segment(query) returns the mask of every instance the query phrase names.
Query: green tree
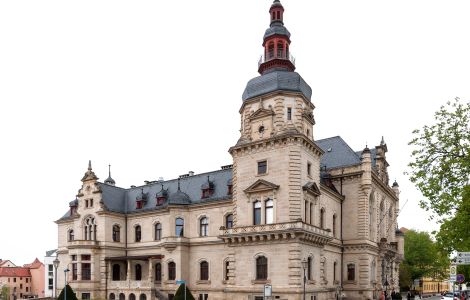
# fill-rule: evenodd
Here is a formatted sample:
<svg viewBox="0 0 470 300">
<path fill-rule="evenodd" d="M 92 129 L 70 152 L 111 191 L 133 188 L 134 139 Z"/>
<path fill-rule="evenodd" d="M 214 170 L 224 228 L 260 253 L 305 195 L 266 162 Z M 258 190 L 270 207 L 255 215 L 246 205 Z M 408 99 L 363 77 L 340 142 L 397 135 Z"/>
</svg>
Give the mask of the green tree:
<svg viewBox="0 0 470 300">
<path fill-rule="evenodd" d="M 414 137 L 409 143 L 413 148 L 411 156 L 412 160 L 409 164 L 410 170 L 408 174 L 413 182 L 426 198 L 420 201 L 421 207 L 441 217 L 447 217 L 453 214 L 455 210 L 459 208 L 462 202 L 462 188 L 468 184 L 470 176 L 470 103 L 462 104 L 457 97 L 454 101 L 447 102 L 446 106 L 441 106 L 440 110 L 435 113 L 435 124 L 424 126 L 422 130 L 413 131 Z"/>
<path fill-rule="evenodd" d="M 0 296 L 1 299 L 4 300 L 9 300 L 10 298 L 10 288 L 8 286 L 4 285 L 1 289 Z"/>
<path fill-rule="evenodd" d="M 181 284 L 178 288 L 175 295 L 174 300 L 184 300 L 185 298 L 185 284 Z M 195 300 L 195 299 L 188 288 L 186 286 L 186 300 Z"/>
<path fill-rule="evenodd" d="M 69 285 L 66 285 L 66 286 L 61 292 L 58 298 L 58 300 L 64 300 L 64 290 L 66 294 L 66 299 L 69 300 L 78 300 L 75 293 Z"/>
<path fill-rule="evenodd" d="M 444 278 L 447 274 L 447 269 L 449 265 L 449 260 L 446 253 L 442 252 L 436 243 L 431 238 L 428 232 L 419 232 L 412 230 L 408 230 L 405 234 L 404 261 L 400 267 L 404 269 L 400 274 L 402 276 L 399 281 L 403 280 L 404 286 L 407 279 L 410 285 L 412 280 L 428 276 L 438 279 Z"/>
</svg>

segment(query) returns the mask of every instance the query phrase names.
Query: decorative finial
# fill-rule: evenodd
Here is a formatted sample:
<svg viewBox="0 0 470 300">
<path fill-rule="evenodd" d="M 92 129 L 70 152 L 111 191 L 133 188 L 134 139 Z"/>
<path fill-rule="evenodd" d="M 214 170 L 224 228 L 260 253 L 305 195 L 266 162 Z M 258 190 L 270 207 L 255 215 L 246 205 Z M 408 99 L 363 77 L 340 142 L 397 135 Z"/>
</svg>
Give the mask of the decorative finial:
<svg viewBox="0 0 470 300">
<path fill-rule="evenodd" d="M 108 165 L 109 169 L 109 177 L 111 177 L 111 170 L 110 172 L 111 165 L 110 164 Z"/>
<path fill-rule="evenodd" d="M 163 183 L 161 183 L 161 191 L 163 191 L 164 187 Z"/>
<path fill-rule="evenodd" d="M 89 160 L 88 169 L 90 172 L 92 169 L 91 160 Z"/>
<path fill-rule="evenodd" d="M 380 145 L 384 145 L 385 143 L 383 135 L 380 143 Z"/>
</svg>

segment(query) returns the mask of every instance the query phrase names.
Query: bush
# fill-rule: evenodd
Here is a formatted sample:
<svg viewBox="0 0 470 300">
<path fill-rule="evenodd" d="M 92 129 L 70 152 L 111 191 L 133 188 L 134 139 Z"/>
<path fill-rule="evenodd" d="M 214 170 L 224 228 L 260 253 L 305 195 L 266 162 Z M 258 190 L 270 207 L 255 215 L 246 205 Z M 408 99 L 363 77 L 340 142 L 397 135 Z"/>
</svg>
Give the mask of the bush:
<svg viewBox="0 0 470 300">
<path fill-rule="evenodd" d="M 181 284 L 177 290 L 175 295 L 174 300 L 184 300 L 185 298 L 185 284 Z M 195 299 L 188 288 L 186 286 L 186 300 L 195 300 Z"/>
<path fill-rule="evenodd" d="M 64 291 L 66 291 L 66 300 L 78 300 L 76 296 L 76 295 L 72 289 L 69 285 L 66 285 L 66 286 L 61 292 L 58 298 L 58 300 L 65 300 L 64 297 Z"/>
</svg>

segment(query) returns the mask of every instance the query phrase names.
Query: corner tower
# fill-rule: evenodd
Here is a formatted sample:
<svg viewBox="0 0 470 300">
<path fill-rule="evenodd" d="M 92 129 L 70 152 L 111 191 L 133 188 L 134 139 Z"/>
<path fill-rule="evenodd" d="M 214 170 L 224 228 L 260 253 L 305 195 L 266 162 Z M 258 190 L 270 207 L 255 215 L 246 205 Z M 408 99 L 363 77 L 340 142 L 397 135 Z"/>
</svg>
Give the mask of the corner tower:
<svg viewBox="0 0 470 300">
<path fill-rule="evenodd" d="M 235 202 L 234 215 L 234 222 L 239 226 L 297 221 L 305 217 L 304 209 L 305 186 L 314 184 L 320 187 L 320 157 L 323 152 L 313 141 L 313 127 L 315 123 L 313 115 L 314 106 L 311 101 L 312 89 L 295 70 L 294 59 L 290 52 L 290 33 L 284 25 L 284 8 L 279 0 L 275 0 L 269 9 L 270 24 L 263 37 L 264 52 L 258 64 L 259 75 L 248 82 L 242 97 L 243 102 L 240 109 L 241 119 L 241 134 L 237 144 L 230 149 L 234 162 L 234 181 L 233 185 Z M 266 205 L 272 205 L 267 199 L 272 199 L 274 203 L 273 216 L 268 216 L 271 212 Z"/>
</svg>

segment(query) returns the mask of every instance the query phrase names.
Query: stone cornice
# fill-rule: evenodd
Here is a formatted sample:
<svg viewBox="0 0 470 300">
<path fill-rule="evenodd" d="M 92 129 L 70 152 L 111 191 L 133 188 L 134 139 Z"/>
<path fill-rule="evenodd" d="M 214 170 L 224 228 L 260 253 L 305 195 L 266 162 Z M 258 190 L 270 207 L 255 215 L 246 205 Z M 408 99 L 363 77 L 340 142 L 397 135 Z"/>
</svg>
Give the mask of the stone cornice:
<svg viewBox="0 0 470 300">
<path fill-rule="evenodd" d="M 382 181 L 377 175 L 376 173 L 372 172 L 372 178 L 374 183 L 375 183 L 382 188 L 382 190 L 386 193 L 393 199 L 396 201 L 399 201 L 399 199 L 395 194 L 391 187 L 390 187 L 384 183 Z"/>
<path fill-rule="evenodd" d="M 295 132 L 286 132 L 288 133 L 277 134 L 272 137 L 256 141 L 243 143 L 232 147 L 229 149 L 229 153 L 233 156 L 235 152 L 250 150 L 250 151 L 255 150 L 260 148 L 264 148 L 273 147 L 280 144 L 285 145 L 288 143 L 299 143 L 308 148 L 317 155 L 321 155 L 325 152 L 311 140 L 301 133 Z"/>
<path fill-rule="evenodd" d="M 298 97 L 300 98 L 313 110 L 315 107 L 312 102 L 305 97 L 302 93 L 298 92 L 292 92 L 280 90 L 278 90 L 270 93 L 248 99 L 242 103 L 242 105 L 239 110 L 239 113 L 242 113 L 245 106 L 251 104 L 266 100 L 271 99 L 277 96 L 289 96 Z"/>
<path fill-rule="evenodd" d="M 338 194 L 332 191 L 331 190 L 329 187 L 324 185 L 325 184 L 320 184 L 320 189 L 322 192 L 323 193 L 327 194 L 333 198 L 335 200 L 340 203 L 344 201 L 345 197 L 345 196 Z"/>
</svg>

